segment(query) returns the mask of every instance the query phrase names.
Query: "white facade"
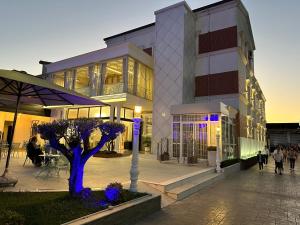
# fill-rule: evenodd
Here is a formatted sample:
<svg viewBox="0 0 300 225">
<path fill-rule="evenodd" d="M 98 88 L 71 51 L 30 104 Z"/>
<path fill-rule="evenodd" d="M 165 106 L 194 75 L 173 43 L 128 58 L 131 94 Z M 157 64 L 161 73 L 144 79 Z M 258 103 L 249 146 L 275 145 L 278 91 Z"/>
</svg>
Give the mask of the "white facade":
<svg viewBox="0 0 300 225">
<path fill-rule="evenodd" d="M 263 146 L 265 142 L 265 99 L 254 74 L 254 65 L 253 54 L 255 47 L 248 13 L 240 0 L 227 0 L 193 10 L 184 1 L 159 10 L 154 12 L 156 22 L 136 29 L 112 36 L 104 39 L 107 44 L 107 48 L 46 65 L 48 74 L 70 68 L 86 65 L 90 65 L 98 62 L 128 55 L 136 60 L 141 62 L 154 70 L 153 79 L 153 100 L 147 103 L 146 111 L 152 114 L 152 153 L 157 155 L 157 145 L 165 138 L 170 139 L 169 148 L 173 149 L 174 135 L 174 119 L 178 113 L 174 108 L 180 108 L 180 118 L 189 115 L 201 114 L 214 117 L 216 114 L 219 121 L 218 126 L 222 126 L 221 122 L 230 121 L 238 127 L 236 136 L 241 139 L 234 142 L 235 147 L 239 149 L 239 157 L 251 157 L 258 146 Z M 144 104 L 142 98 L 134 99 L 128 105 L 128 97 L 121 104 L 131 108 L 135 104 Z M 227 114 L 218 107 L 211 106 L 220 104 L 224 107 L 234 109 L 235 114 Z M 96 98 L 108 100 L 115 97 L 115 95 L 103 95 Z M 251 151 L 244 154 L 243 146 L 255 146 Z M 207 40 L 211 46 L 203 46 L 202 40 Z M 181 126 L 180 143 L 184 137 L 182 133 L 185 128 Z M 124 88 L 124 93 L 119 93 L 118 97 L 129 95 Z M 141 50 L 151 50 L 152 57 Z M 125 57 L 125 70 L 130 65 Z M 203 108 L 207 107 L 216 110 L 209 112 Z M 192 113 L 187 109 L 192 107 L 197 110 Z M 125 74 L 124 83 L 126 84 L 129 75 Z M 180 158 L 184 155 L 181 143 Z M 232 45 L 225 45 L 231 41 Z M 228 119 L 222 117 L 227 115 Z M 209 82 L 206 86 L 204 82 Z"/>
</svg>

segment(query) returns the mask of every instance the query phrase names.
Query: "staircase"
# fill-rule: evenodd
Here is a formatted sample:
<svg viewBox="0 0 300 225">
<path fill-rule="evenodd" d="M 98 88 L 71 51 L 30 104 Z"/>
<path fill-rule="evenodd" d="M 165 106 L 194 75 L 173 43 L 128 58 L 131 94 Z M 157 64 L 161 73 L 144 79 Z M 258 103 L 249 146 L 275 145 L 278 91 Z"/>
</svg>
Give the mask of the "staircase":
<svg viewBox="0 0 300 225">
<path fill-rule="evenodd" d="M 196 172 L 192 173 L 179 177 L 160 183 L 153 183 L 144 181 L 142 182 L 146 183 L 152 187 L 157 189 L 168 196 L 175 200 L 181 200 L 189 196 L 203 188 L 223 178 L 224 177 L 220 174 L 215 173 L 215 169 L 213 168 L 209 168 Z"/>
</svg>

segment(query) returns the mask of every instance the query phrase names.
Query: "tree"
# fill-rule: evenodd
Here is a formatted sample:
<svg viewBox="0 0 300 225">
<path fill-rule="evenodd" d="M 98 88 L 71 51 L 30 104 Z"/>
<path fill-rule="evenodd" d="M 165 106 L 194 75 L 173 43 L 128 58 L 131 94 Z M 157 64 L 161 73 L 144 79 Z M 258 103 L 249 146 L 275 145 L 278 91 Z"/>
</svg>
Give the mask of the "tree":
<svg viewBox="0 0 300 225">
<path fill-rule="evenodd" d="M 69 191 L 72 196 L 77 196 L 81 194 L 84 189 L 83 186 L 83 177 L 84 167 L 89 158 L 99 151 L 106 143 L 116 138 L 120 133 L 124 132 L 124 125 L 119 123 L 111 122 L 104 122 L 99 119 L 87 119 L 83 118 L 81 119 L 52 121 L 54 122 L 38 125 L 38 131 L 40 134 L 42 139 L 48 140 L 51 147 L 59 151 L 69 160 L 70 164 Z M 93 147 L 90 142 L 90 135 L 95 132 L 101 132 L 101 137 Z"/>
</svg>

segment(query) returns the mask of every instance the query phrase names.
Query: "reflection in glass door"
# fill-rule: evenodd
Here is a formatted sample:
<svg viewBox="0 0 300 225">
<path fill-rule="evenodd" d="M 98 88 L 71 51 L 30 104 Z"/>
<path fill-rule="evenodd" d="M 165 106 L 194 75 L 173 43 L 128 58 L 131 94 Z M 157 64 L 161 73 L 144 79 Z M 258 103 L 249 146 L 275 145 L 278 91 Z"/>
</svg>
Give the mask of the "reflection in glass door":
<svg viewBox="0 0 300 225">
<path fill-rule="evenodd" d="M 197 152 L 198 158 L 205 159 L 207 159 L 207 124 L 201 123 L 197 124 L 193 124 L 195 125 L 195 139 L 194 144 L 195 152 Z"/>
<path fill-rule="evenodd" d="M 190 155 L 190 152 L 193 151 L 193 123 L 189 123 L 187 124 L 183 124 L 182 127 L 183 130 L 182 143 L 183 152 L 182 156 L 184 157 L 188 157 L 186 156 Z"/>
<path fill-rule="evenodd" d="M 203 123 L 184 123 L 182 126 L 183 131 L 182 136 L 182 143 L 183 157 L 197 156 L 197 158 L 206 159 L 207 159 L 207 124 Z"/>
</svg>

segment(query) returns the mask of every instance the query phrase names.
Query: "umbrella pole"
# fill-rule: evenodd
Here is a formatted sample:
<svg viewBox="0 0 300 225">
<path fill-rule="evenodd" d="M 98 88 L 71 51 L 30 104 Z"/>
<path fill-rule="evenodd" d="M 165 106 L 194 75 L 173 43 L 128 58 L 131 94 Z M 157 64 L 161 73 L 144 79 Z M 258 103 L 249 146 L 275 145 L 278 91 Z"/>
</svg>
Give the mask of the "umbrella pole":
<svg viewBox="0 0 300 225">
<path fill-rule="evenodd" d="M 12 139 L 10 143 L 9 144 L 9 148 L 8 150 L 6 163 L 4 172 L 2 176 L 0 178 L 0 187 L 3 186 L 9 186 L 13 185 L 14 186 L 17 182 L 17 180 L 12 178 L 5 177 L 5 176 L 8 172 L 9 162 L 10 162 L 10 158 L 12 147 L 13 142 L 14 138 L 14 134 L 16 125 L 18 112 L 19 108 L 21 95 L 21 92 L 22 84 L 18 93 L 17 100 L 14 117 L 12 131 Z"/>
</svg>

